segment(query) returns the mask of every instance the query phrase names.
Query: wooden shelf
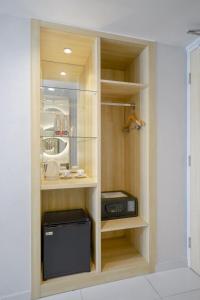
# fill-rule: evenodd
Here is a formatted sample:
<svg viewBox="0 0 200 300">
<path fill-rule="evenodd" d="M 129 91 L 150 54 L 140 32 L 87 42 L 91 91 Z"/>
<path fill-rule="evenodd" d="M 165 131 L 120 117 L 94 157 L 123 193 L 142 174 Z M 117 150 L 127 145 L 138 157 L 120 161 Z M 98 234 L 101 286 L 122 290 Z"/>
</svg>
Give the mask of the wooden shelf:
<svg viewBox="0 0 200 300">
<path fill-rule="evenodd" d="M 97 185 L 97 180 L 94 178 L 88 177 L 90 178 L 77 178 L 67 179 L 49 180 L 42 180 L 41 185 L 41 190 L 51 190 L 75 188 L 79 188 L 96 187 Z"/>
<path fill-rule="evenodd" d="M 140 217 L 130 217 L 132 218 L 127 218 L 111 220 L 102 221 L 101 224 L 101 232 L 106 232 L 120 230 L 126 229 L 137 228 L 147 227 L 149 225 Z"/>
<path fill-rule="evenodd" d="M 149 266 L 149 265 L 143 256 L 135 250 L 133 246 L 126 237 L 121 237 L 119 238 L 108 238 L 102 239 L 102 272 L 122 270 L 123 269 L 135 269 L 135 271 L 148 270 Z"/>
<path fill-rule="evenodd" d="M 143 90 L 146 86 L 146 85 L 138 83 L 126 82 L 119 81 L 105 80 L 101 80 L 101 85 L 102 95 L 105 96 L 126 96 L 131 96 L 138 93 Z"/>
</svg>

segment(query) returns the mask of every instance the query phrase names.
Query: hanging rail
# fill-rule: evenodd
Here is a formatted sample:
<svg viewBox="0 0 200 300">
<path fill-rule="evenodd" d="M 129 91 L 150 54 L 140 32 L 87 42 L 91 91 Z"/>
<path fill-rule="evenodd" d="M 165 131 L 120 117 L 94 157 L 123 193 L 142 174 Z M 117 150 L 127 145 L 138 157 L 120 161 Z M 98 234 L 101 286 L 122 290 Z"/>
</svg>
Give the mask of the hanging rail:
<svg viewBox="0 0 200 300">
<path fill-rule="evenodd" d="M 136 107 L 136 104 L 132 103 L 122 103 L 108 102 L 101 102 L 101 105 L 114 106 L 130 107 Z"/>
</svg>

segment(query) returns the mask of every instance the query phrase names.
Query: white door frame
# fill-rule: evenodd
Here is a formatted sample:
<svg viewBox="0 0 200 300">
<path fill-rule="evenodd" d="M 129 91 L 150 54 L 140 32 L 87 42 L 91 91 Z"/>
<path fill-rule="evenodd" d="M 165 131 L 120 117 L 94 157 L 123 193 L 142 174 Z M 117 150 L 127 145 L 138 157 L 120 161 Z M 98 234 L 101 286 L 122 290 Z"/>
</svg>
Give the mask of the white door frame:
<svg viewBox="0 0 200 300">
<path fill-rule="evenodd" d="M 190 233 L 190 221 L 191 223 L 190 214 L 190 152 L 190 102 L 191 101 L 190 96 L 190 56 L 192 51 L 200 47 L 200 38 L 198 38 L 191 44 L 186 47 L 187 55 L 187 160 L 188 158 L 187 167 L 187 254 L 188 266 L 191 267 L 191 258 L 190 247 L 189 243 L 191 234 Z"/>
</svg>

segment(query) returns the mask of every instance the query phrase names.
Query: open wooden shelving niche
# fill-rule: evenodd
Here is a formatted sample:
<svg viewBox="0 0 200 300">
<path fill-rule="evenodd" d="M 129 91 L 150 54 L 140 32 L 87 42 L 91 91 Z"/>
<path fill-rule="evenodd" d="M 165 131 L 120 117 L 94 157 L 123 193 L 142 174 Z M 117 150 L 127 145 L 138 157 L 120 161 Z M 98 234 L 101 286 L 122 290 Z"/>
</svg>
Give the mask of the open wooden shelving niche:
<svg viewBox="0 0 200 300">
<path fill-rule="evenodd" d="M 102 244 L 102 271 L 105 272 L 114 271 L 118 271 L 126 269 L 138 271 L 142 269 L 147 271 L 149 266 L 146 260 L 134 247 L 129 240 L 125 237 L 115 237 L 117 238 L 103 239 Z"/>
<path fill-rule="evenodd" d="M 148 206 L 149 200 L 149 196 L 147 192 L 148 187 L 148 183 L 146 154 L 148 150 L 148 139 L 149 117 L 148 109 L 149 101 L 148 94 L 149 78 L 147 74 L 147 66 L 140 61 L 148 61 L 148 53 L 146 48 L 140 49 L 135 45 L 130 43 L 121 43 L 118 41 L 103 39 L 101 43 L 101 99 L 102 103 L 101 116 L 101 189 L 103 192 L 110 191 L 125 191 L 137 197 L 139 204 L 139 216 L 137 217 L 110 220 L 101 222 L 102 264 L 102 272 L 128 269 L 133 270 L 148 270 L 149 266 L 149 210 Z M 123 130 L 127 122 L 128 118 L 134 111 L 137 114 L 138 118 L 144 120 L 146 125 L 139 130 L 132 127 L 127 131 Z M 134 104 L 132 107 L 125 104 Z"/>
<path fill-rule="evenodd" d="M 153 64 L 154 43 L 112 35 L 91 32 L 45 23 L 33 20 L 32 29 L 32 169 L 32 300 L 59 293 L 142 274 L 152 272 L 155 264 L 155 223 L 154 213 L 155 209 L 154 178 L 154 129 L 153 125 L 154 101 Z M 41 243 L 41 229 L 42 219 L 45 212 L 66 210 L 80 208 L 88 212 L 92 221 L 92 239 L 91 272 L 60 277 L 43 281 L 41 275 L 42 266 Z M 108 191 L 125 191 L 138 198 L 139 210 L 138 217 L 101 221 L 101 192 Z M 75 164 L 86 171 L 87 178 L 78 178 L 47 180 L 41 170 L 52 153 L 60 164 L 67 163 L 71 169 Z M 134 111 L 140 119 L 144 120 L 145 126 L 139 130 L 132 128 L 128 131 L 123 131 L 127 118 Z M 58 132 L 54 127 L 54 117 L 60 114 L 64 114 L 71 128 L 68 133 Z M 63 152 L 54 153 L 56 147 L 48 148 L 45 155 L 46 143 L 53 144 L 52 139 L 58 139 L 57 143 Z M 69 56 L 62 52 L 65 47 L 73 49 Z M 66 76 L 61 76 L 60 72 L 65 72 Z"/>
</svg>

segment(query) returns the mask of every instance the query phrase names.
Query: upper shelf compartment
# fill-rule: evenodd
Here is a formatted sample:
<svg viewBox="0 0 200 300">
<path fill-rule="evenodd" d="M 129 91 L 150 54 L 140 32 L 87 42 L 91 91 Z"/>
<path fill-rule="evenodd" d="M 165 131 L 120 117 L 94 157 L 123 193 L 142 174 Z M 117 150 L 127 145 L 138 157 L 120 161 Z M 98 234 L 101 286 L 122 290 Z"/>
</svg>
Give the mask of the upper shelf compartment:
<svg viewBox="0 0 200 300">
<path fill-rule="evenodd" d="M 103 38 L 102 40 L 101 38 L 101 68 L 104 70 L 112 70 L 123 71 L 127 69 L 141 53 L 145 47 L 144 45 L 130 42 L 123 42 L 118 40 L 114 40 L 108 39 Z"/>
<path fill-rule="evenodd" d="M 42 28 L 41 33 L 41 77 L 43 81 L 50 81 L 54 83 L 54 86 L 58 87 L 57 83 L 58 84 L 67 87 L 75 87 L 76 89 L 87 90 L 96 90 L 97 84 L 97 79 L 95 73 L 95 61 L 92 49 L 94 48 L 95 38 L 68 32 L 62 32 L 52 29 Z"/>
<path fill-rule="evenodd" d="M 106 100 L 129 100 L 134 96 L 138 96 L 143 89 L 148 86 L 148 73 L 144 74 L 142 61 L 143 55 L 145 58 L 145 45 L 129 42 L 123 42 L 115 40 L 102 39 L 101 44 L 101 89 L 103 101 Z"/>
<path fill-rule="evenodd" d="M 105 96 L 117 96 L 124 97 L 122 96 L 129 97 L 130 97 L 138 93 L 143 90 L 146 86 L 145 84 L 136 83 L 120 81 L 106 80 L 101 80 L 101 85 L 102 95 Z"/>
<path fill-rule="evenodd" d="M 95 51 L 96 37 L 90 37 L 66 31 L 62 32 L 58 30 L 50 28 L 42 28 L 40 38 L 41 52 L 41 80 L 40 125 L 41 149 L 40 153 L 41 163 L 41 189 L 59 189 L 94 186 L 96 183 L 96 175 L 97 155 L 96 155 L 98 131 L 97 124 L 97 119 L 98 111 L 97 107 L 98 95 L 97 90 L 98 78 L 96 70 L 97 61 L 96 63 L 97 56 Z M 56 174 L 56 179 L 58 176 L 58 169 L 62 178 L 54 181 L 46 179 L 52 177 L 50 172 L 47 176 L 46 172 L 48 164 L 52 159 L 56 161 L 56 172 L 48 171 Z M 63 179 L 63 167 L 69 169 L 73 169 L 73 167 L 84 170 L 84 178 L 72 174 L 69 178 Z"/>
</svg>

